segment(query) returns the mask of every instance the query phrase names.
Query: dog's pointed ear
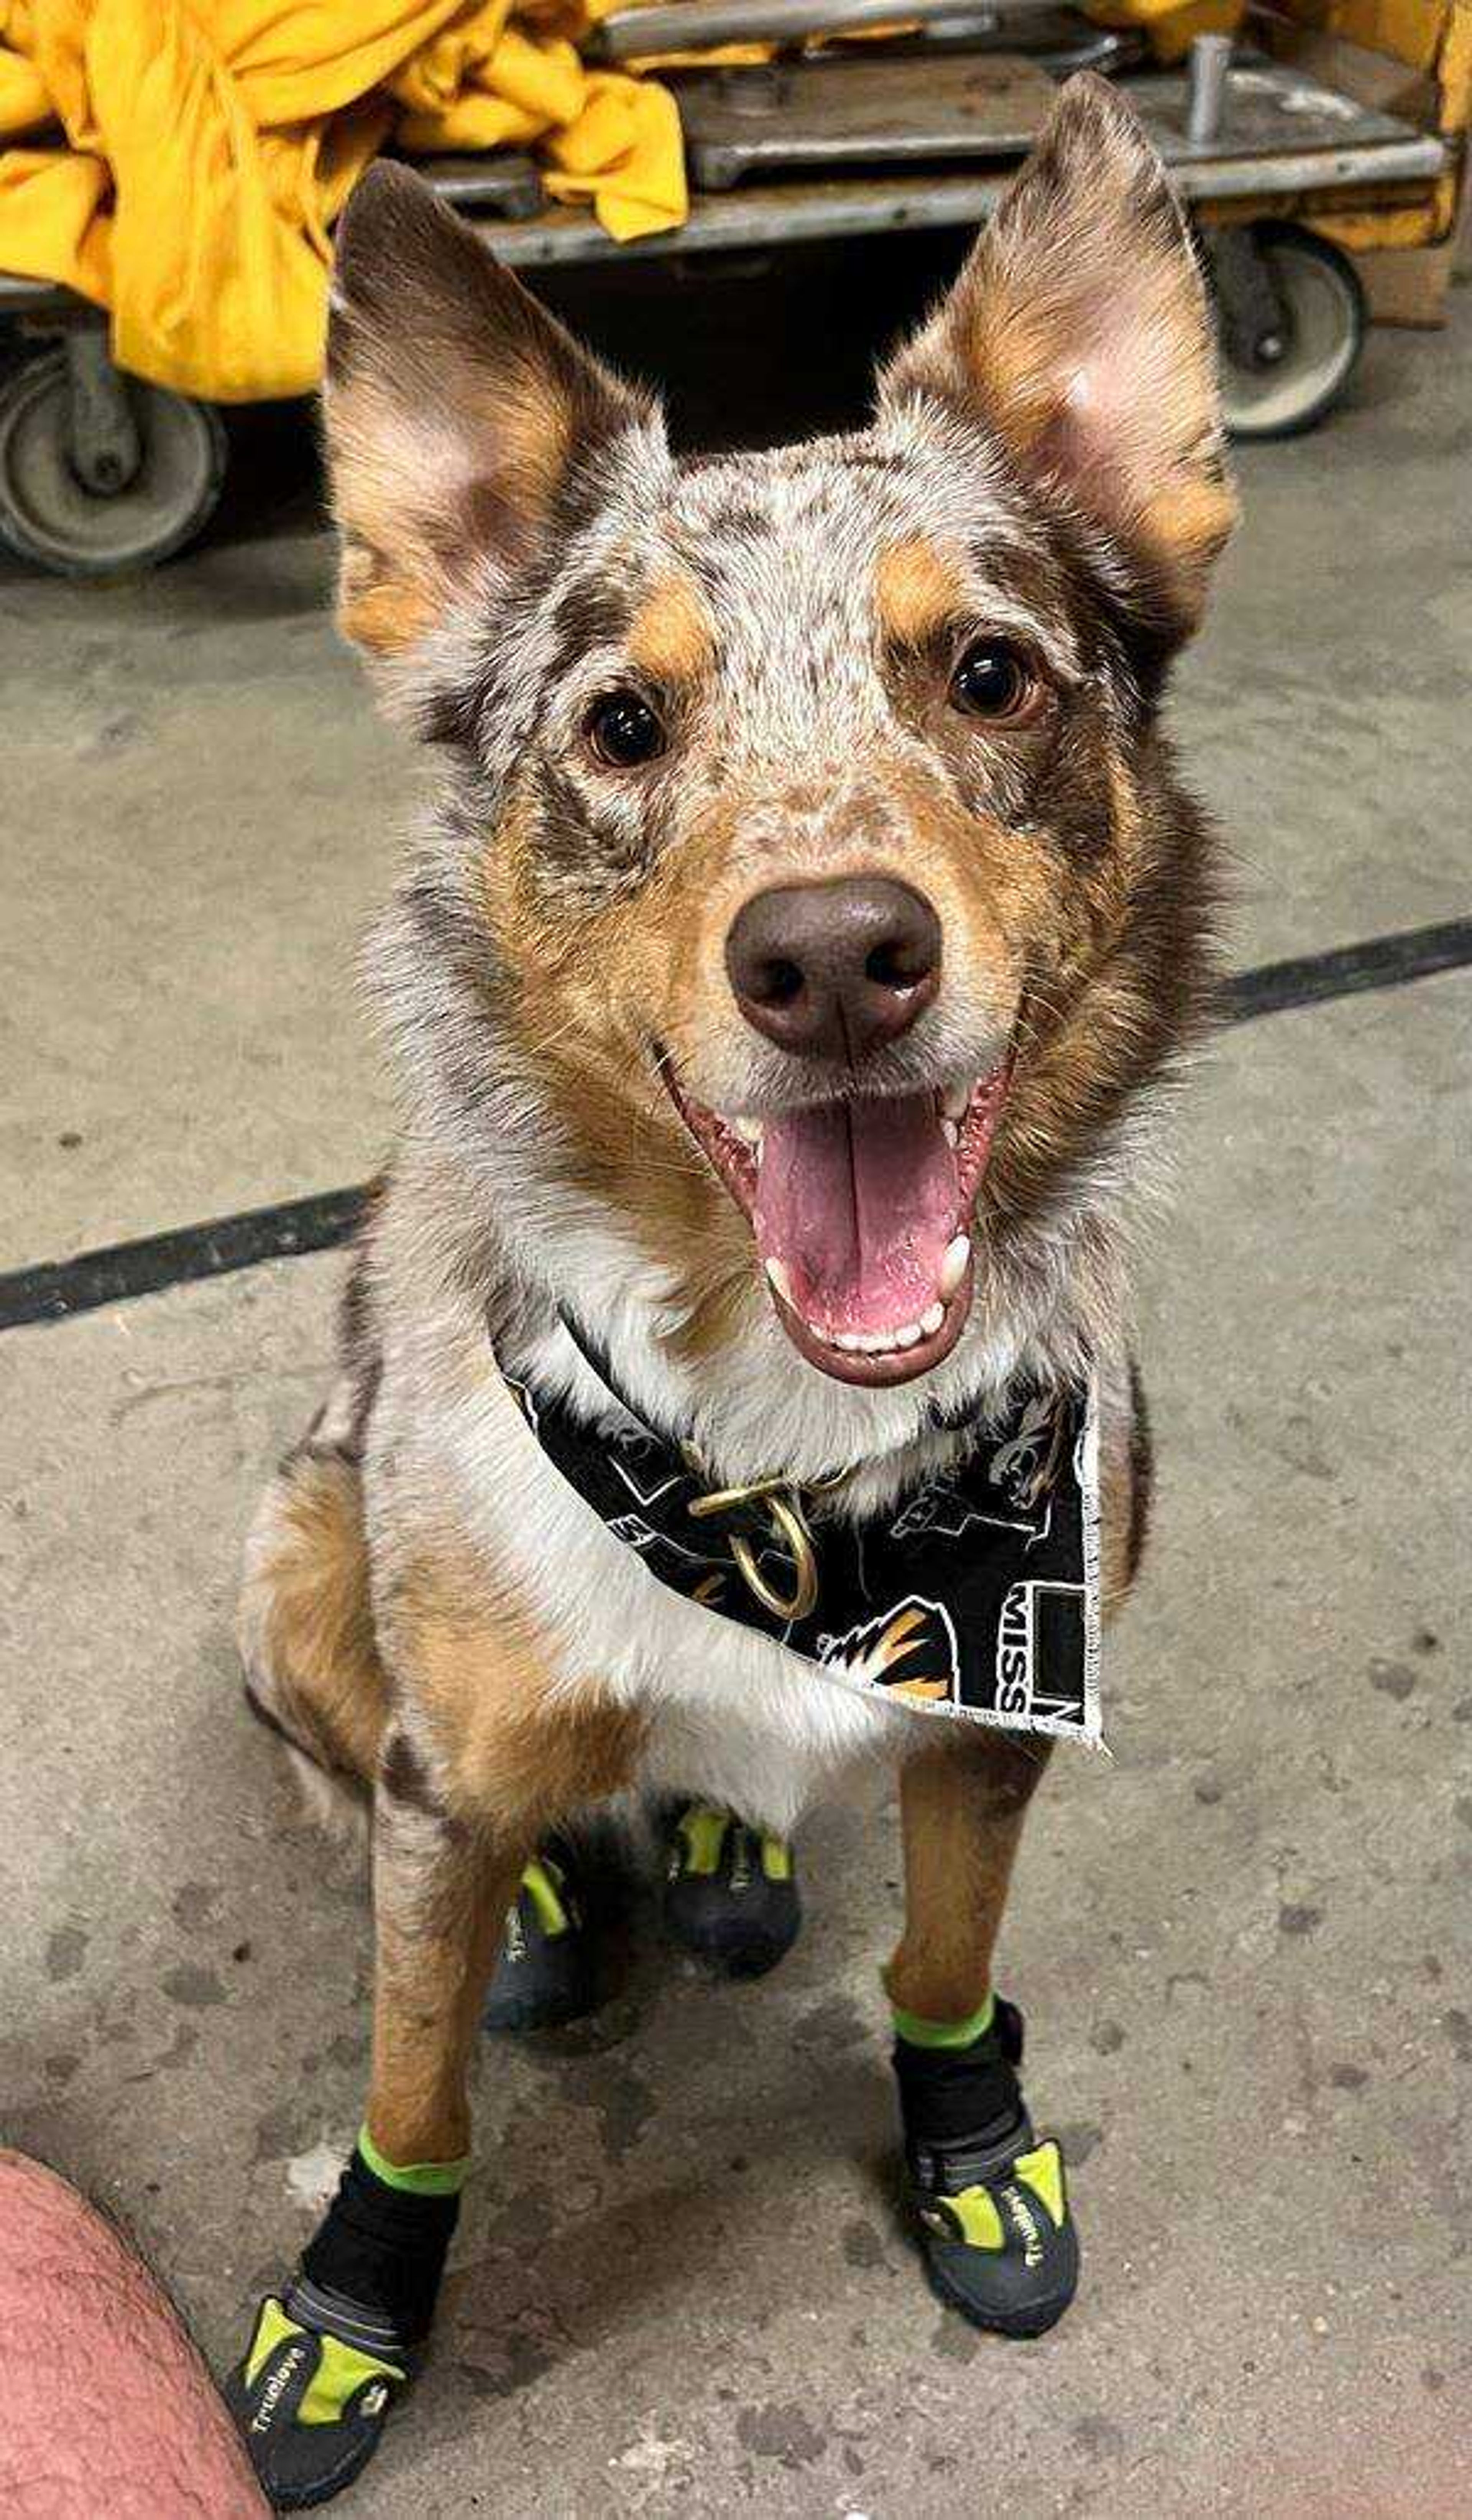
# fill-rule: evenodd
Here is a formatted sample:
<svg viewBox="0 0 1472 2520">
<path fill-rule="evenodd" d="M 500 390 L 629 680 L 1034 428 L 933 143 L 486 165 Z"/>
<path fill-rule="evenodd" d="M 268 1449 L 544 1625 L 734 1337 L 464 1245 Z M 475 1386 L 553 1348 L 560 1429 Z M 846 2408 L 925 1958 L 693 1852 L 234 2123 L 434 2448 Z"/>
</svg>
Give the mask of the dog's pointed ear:
<svg viewBox="0 0 1472 2520">
<path fill-rule="evenodd" d="M 333 496 L 342 543 L 338 620 L 347 637 L 383 659 L 414 648 L 454 603 L 481 587 L 491 595 L 528 562 L 580 487 L 596 496 L 600 468 L 612 466 L 631 433 L 658 428 L 650 401 L 601 367 L 494 257 L 471 228 L 407 167 L 379 162 L 356 186 L 337 228 L 323 409 Z"/>
<path fill-rule="evenodd" d="M 1036 486 L 1061 496 L 1142 566 L 1152 606 L 1182 633 L 1199 619 L 1210 565 L 1230 533 L 1236 508 L 1224 467 L 1214 341 L 1206 293 L 1187 230 L 1161 164 L 1133 110 L 1107 82 L 1085 72 L 1063 86 L 1038 144 L 982 233 L 948 297 L 891 363 L 881 380 L 881 403 L 890 407 L 916 395 L 983 423 Z"/>
</svg>

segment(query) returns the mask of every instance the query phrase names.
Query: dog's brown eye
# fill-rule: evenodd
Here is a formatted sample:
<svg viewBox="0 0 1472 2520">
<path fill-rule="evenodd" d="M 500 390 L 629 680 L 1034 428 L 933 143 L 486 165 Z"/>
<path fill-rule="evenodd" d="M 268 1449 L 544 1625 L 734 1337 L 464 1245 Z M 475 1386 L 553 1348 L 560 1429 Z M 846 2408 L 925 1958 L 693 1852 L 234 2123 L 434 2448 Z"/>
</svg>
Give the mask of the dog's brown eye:
<svg viewBox="0 0 1472 2520">
<path fill-rule="evenodd" d="M 996 722 L 1016 718 L 1024 713 L 1037 693 L 1036 679 L 1025 656 L 1006 640 L 983 637 L 968 645 L 952 674 L 951 695 L 954 704 L 967 714 Z"/>
<path fill-rule="evenodd" d="M 639 694 L 629 689 L 617 689 L 600 697 L 593 704 L 584 723 L 587 740 L 598 758 L 610 767 L 631 768 L 654 759 L 664 748 L 665 735 L 658 717 Z"/>
</svg>

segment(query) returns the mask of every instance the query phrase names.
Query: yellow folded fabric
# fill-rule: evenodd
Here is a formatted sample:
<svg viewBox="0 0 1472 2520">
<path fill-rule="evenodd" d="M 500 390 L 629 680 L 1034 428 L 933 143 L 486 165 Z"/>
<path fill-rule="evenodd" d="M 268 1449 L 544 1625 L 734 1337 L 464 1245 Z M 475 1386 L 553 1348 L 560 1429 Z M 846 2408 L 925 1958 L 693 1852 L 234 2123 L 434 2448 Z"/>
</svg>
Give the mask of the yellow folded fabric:
<svg viewBox="0 0 1472 2520">
<path fill-rule="evenodd" d="M 0 50 L 0 138 L 25 132 L 50 118 L 53 111 L 49 91 L 39 71 L 32 63 L 14 52 Z"/>
<path fill-rule="evenodd" d="M 556 199 L 587 201 L 609 233 L 622 240 L 680 225 L 688 208 L 679 117 L 671 96 L 652 82 L 585 68 L 575 46 L 609 0 L 0 0 L 0 270 L 61 284 L 111 309 L 114 355 L 128 371 L 184 392 L 226 403 L 306 391 L 321 377 L 330 226 L 365 164 L 390 140 L 413 153 L 536 145 Z"/>
<path fill-rule="evenodd" d="M 578 118 L 547 141 L 547 191 L 559 202 L 590 200 L 601 223 L 619 243 L 667 230 L 683 223 L 688 207 L 682 136 L 677 107 L 669 91 L 651 81 L 637 81 L 623 74 L 602 73 L 588 78 L 585 109 Z"/>
<path fill-rule="evenodd" d="M 45 282 L 61 280 L 94 303 L 107 306 L 111 292 L 110 232 L 106 216 L 99 214 L 108 195 L 109 171 L 101 159 L 60 151 L 7 149 L 0 153 L 0 267 L 18 276 Z"/>
</svg>

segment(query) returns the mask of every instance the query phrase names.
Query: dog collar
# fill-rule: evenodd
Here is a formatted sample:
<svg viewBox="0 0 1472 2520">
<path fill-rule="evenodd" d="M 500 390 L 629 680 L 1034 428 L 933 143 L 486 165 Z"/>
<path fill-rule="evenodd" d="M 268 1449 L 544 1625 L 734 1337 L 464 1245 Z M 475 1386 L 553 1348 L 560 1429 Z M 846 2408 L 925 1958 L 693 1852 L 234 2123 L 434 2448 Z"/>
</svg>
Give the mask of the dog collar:
<svg viewBox="0 0 1472 2520">
<path fill-rule="evenodd" d="M 825 1678 L 928 1713 L 1094 1742 L 1100 1739 L 1096 1380 L 1016 1388 L 1002 1408 L 932 1415 L 932 1426 L 967 1436 L 963 1455 L 863 1522 L 833 1516 L 830 1504 L 852 1469 L 801 1483 L 778 1475 L 736 1487 L 716 1488 L 691 1443 L 652 1428 L 618 1386 L 599 1341 L 563 1314 L 562 1323 L 587 1365 L 634 1422 L 610 1433 L 590 1428 L 558 1399 L 501 1370 L 541 1450 L 616 1539 L 637 1552 L 659 1582 L 710 1611 L 770 1636 L 810 1659 Z"/>
</svg>

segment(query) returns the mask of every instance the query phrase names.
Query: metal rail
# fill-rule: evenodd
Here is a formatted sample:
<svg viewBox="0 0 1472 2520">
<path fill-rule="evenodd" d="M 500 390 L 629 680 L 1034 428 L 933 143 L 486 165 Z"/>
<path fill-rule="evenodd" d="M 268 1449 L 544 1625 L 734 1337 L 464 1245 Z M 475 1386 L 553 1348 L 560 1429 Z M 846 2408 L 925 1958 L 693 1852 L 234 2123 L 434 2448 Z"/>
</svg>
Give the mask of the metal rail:
<svg viewBox="0 0 1472 2520">
<path fill-rule="evenodd" d="M 613 12 L 595 28 L 586 50 L 605 60 L 625 60 L 684 51 L 704 52 L 726 44 L 761 42 L 794 46 L 819 35 L 963 22 L 970 26 L 994 24 L 1001 8 L 958 0 L 656 0 L 656 5 Z M 1007 16 L 1056 9 L 1057 0 L 1004 0 Z"/>
<path fill-rule="evenodd" d="M 781 183 L 694 200 L 683 227 L 628 243 L 617 243 L 583 211 L 553 209 L 525 220 L 487 218 L 475 221 L 499 257 L 512 266 L 533 268 L 777 247 L 784 243 L 977 224 L 992 211 L 1009 180 L 1010 168 L 987 173 L 917 173 L 871 178 Z M 1432 134 L 1412 134 L 1403 139 L 1233 158 L 1204 154 L 1176 162 L 1171 179 L 1184 200 L 1205 203 L 1435 183 L 1451 163 L 1447 144 Z M 82 315 L 82 301 L 51 286 L 0 276 L 0 316 Z"/>
<path fill-rule="evenodd" d="M 503 261 L 521 268 L 771 247 L 805 240 L 979 224 L 990 213 L 1007 186 L 1007 171 L 990 175 L 919 176 L 765 186 L 693 202 L 688 222 L 677 231 L 617 245 L 593 220 L 572 212 L 551 212 L 534 221 L 509 226 L 480 222 L 487 241 Z M 1404 142 L 1177 167 L 1172 179 L 1184 199 L 1206 202 L 1433 181 L 1445 171 L 1449 158 L 1441 141 L 1423 135 Z"/>
</svg>

